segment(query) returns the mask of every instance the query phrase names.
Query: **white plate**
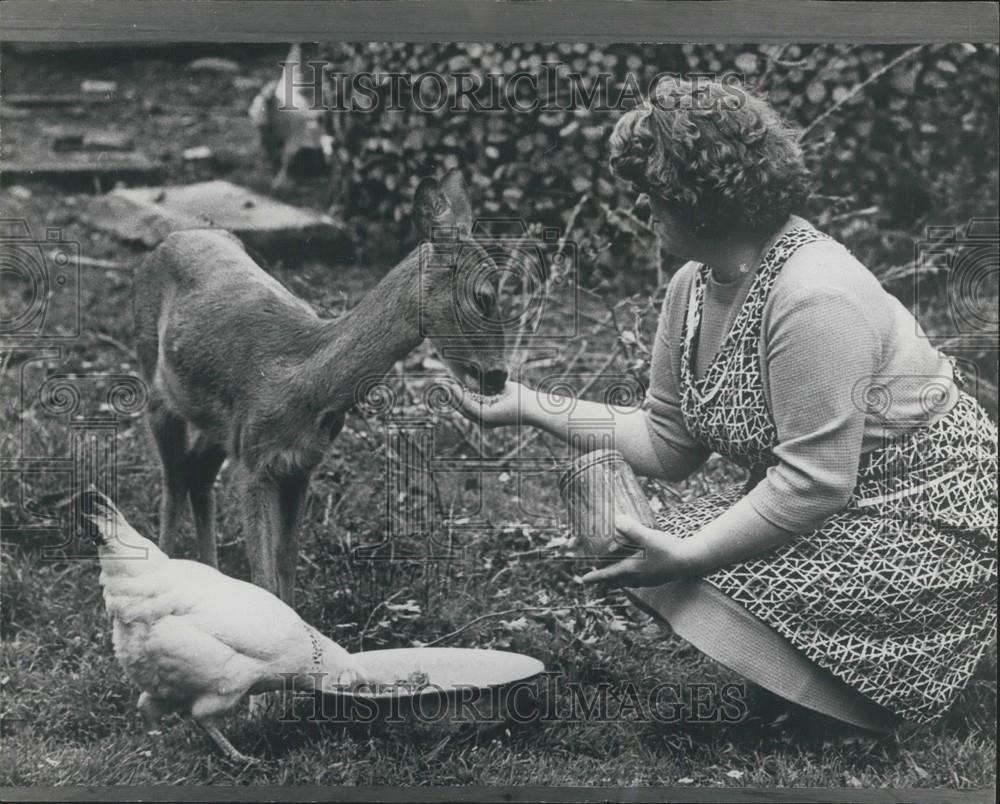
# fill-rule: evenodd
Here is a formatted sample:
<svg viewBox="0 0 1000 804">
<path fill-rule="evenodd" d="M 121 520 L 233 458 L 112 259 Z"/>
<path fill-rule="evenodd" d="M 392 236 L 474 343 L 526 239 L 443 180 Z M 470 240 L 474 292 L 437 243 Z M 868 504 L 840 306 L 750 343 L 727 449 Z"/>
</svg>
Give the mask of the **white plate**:
<svg viewBox="0 0 1000 804">
<path fill-rule="evenodd" d="M 535 658 L 513 652 L 483 649 L 442 647 L 444 648 L 404 648 L 368 651 L 354 654 L 358 661 L 377 678 L 392 682 L 406 679 L 416 672 L 427 676 L 427 687 L 395 687 L 385 690 L 362 688 L 337 693 L 369 698 L 386 698 L 445 693 L 463 688 L 482 689 L 504 685 L 532 677 L 544 671 L 544 664 Z"/>
</svg>

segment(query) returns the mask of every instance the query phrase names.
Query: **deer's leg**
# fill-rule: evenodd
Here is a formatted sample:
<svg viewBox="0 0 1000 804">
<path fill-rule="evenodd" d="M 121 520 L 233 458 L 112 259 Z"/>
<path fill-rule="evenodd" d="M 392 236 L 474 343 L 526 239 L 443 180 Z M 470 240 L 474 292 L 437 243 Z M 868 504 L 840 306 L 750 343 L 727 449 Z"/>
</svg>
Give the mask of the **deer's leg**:
<svg viewBox="0 0 1000 804">
<path fill-rule="evenodd" d="M 184 419 L 169 410 L 162 403 L 151 405 L 149 416 L 150 427 L 160 455 L 162 470 L 162 491 L 159 528 L 159 548 L 169 556 L 174 556 L 178 528 L 187 490 L 186 442 L 187 428 Z"/>
<path fill-rule="evenodd" d="M 214 502 L 213 485 L 219 470 L 226 457 L 225 449 L 220 445 L 209 441 L 203 434 L 199 434 L 187 455 L 188 469 L 187 473 L 188 491 L 199 547 L 199 557 L 202 562 L 217 568 L 217 547 L 214 526 Z"/>
<path fill-rule="evenodd" d="M 251 581 L 276 595 L 278 591 L 277 547 L 280 539 L 281 527 L 280 490 L 278 482 L 272 477 L 255 473 L 241 463 L 238 467 L 238 490 L 243 518 L 243 532 L 250 569 Z"/>
<path fill-rule="evenodd" d="M 283 189 L 289 184 L 289 168 L 300 147 L 298 142 L 295 138 L 291 137 L 283 146 L 279 160 L 280 169 L 277 175 L 272 181 L 271 187 L 272 191 L 278 191 Z"/>
<path fill-rule="evenodd" d="M 253 472 L 240 462 L 236 466 L 237 486 L 243 518 L 243 533 L 250 569 L 251 582 L 279 596 L 277 557 L 282 525 L 279 482 L 268 475 L 260 475 Z M 248 716 L 252 719 L 259 719 L 278 706 L 276 692 L 250 696 Z"/>
<path fill-rule="evenodd" d="M 302 472 L 282 479 L 279 485 L 279 500 L 281 516 L 281 527 L 277 549 L 276 563 L 277 567 L 279 597 L 290 606 L 294 606 L 294 594 L 299 542 L 298 535 L 308 490 L 309 472 Z"/>
<path fill-rule="evenodd" d="M 298 546 L 297 533 L 310 473 L 303 472 L 278 478 L 254 473 L 241 464 L 238 469 L 240 502 L 244 517 L 244 535 L 253 583 L 263 587 L 291 605 L 294 592 L 294 580 Z"/>
</svg>

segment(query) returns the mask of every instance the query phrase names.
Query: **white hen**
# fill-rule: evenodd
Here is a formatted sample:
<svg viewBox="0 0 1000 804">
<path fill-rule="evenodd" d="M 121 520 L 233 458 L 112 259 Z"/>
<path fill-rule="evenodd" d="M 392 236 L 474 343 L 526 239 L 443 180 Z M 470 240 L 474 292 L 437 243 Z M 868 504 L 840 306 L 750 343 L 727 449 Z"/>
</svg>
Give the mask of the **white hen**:
<svg viewBox="0 0 1000 804">
<path fill-rule="evenodd" d="M 306 690 L 342 688 L 370 681 L 357 658 L 304 622 L 289 606 L 261 587 L 229 577 L 202 563 L 168 558 L 157 546 L 137 533 L 108 499 L 94 491 L 86 493 L 81 501 L 85 518 L 95 525 L 101 566 L 100 580 L 107 609 L 113 624 L 114 653 L 130 679 L 142 690 L 137 706 L 151 727 L 165 714 L 174 711 L 190 715 L 233 761 L 254 762 L 240 752 L 221 733 L 218 720 L 245 695 L 291 687 Z"/>
</svg>

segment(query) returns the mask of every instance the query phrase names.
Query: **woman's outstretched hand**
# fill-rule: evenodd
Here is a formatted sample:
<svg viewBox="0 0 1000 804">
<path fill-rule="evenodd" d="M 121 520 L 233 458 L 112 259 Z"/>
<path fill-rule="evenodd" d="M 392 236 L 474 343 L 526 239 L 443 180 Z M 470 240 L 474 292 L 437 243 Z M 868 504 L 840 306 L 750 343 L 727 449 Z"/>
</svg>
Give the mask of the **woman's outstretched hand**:
<svg viewBox="0 0 1000 804">
<path fill-rule="evenodd" d="M 611 586 L 638 587 L 659 585 L 688 576 L 679 549 L 680 539 L 667 533 L 643 525 L 627 515 L 617 514 L 615 523 L 616 531 L 621 539 L 638 547 L 635 553 L 608 567 L 591 571 L 582 577 L 583 583 L 603 583 Z"/>
<path fill-rule="evenodd" d="M 502 391 L 494 396 L 485 396 L 472 393 L 466 390 L 462 392 L 458 400 L 458 409 L 466 418 L 486 428 L 515 424 L 519 421 L 522 408 L 533 391 L 525 386 L 512 381 L 507 381 Z"/>
</svg>

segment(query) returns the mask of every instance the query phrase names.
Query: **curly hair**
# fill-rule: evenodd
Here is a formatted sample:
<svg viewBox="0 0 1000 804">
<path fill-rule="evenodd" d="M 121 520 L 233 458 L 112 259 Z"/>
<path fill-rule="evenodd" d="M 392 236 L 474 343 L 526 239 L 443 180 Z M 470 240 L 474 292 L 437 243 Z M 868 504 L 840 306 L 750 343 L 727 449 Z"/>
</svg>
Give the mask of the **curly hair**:
<svg viewBox="0 0 1000 804">
<path fill-rule="evenodd" d="M 610 139 L 610 162 L 613 173 L 631 182 L 637 191 L 657 195 L 677 219 L 701 235 L 710 237 L 735 230 L 761 235 L 773 233 L 809 196 L 809 174 L 794 133 L 767 102 L 737 84 L 669 77 L 659 82 L 644 107 L 626 112 L 616 125 Z"/>
</svg>

